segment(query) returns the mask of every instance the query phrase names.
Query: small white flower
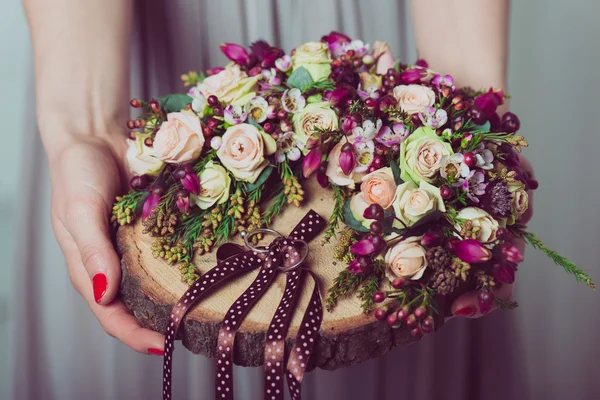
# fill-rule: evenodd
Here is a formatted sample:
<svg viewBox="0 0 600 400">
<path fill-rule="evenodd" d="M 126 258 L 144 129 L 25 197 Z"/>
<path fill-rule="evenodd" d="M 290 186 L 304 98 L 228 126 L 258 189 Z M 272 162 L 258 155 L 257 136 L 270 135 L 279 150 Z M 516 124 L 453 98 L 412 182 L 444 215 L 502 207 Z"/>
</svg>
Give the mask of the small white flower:
<svg viewBox="0 0 600 400">
<path fill-rule="evenodd" d="M 371 164 L 374 158 L 374 148 L 375 148 L 373 140 L 367 139 L 363 136 L 357 138 L 353 145 L 356 155 L 356 166 L 354 170 L 356 172 L 366 172 Z"/>
<path fill-rule="evenodd" d="M 241 106 L 237 105 L 230 105 L 225 108 L 224 113 L 224 120 L 230 125 L 235 125 L 243 123 L 247 118 L 247 114 L 243 110 Z"/>
<path fill-rule="evenodd" d="M 275 65 L 280 71 L 285 72 L 289 71 L 291 69 L 292 65 L 292 58 L 288 55 L 284 55 L 283 57 L 279 58 L 275 61 Z"/>
<path fill-rule="evenodd" d="M 222 141 L 222 137 L 220 136 L 213 136 L 211 140 L 210 145 L 212 149 L 217 150 L 221 147 Z"/>
<path fill-rule="evenodd" d="M 494 158 L 493 152 L 488 149 L 486 149 L 484 143 L 479 143 L 478 147 L 472 152 L 475 156 L 476 160 L 476 167 L 486 170 L 490 170 L 494 168 L 493 164 Z"/>
<path fill-rule="evenodd" d="M 207 104 L 205 96 L 201 93 L 197 87 L 193 87 L 188 91 L 188 95 L 193 98 L 192 105 L 192 110 L 198 114 L 202 114 Z"/>
<path fill-rule="evenodd" d="M 357 127 L 352 130 L 353 135 L 358 137 L 362 137 L 367 140 L 372 140 L 381 128 L 382 124 L 382 120 L 378 119 L 375 124 L 372 120 L 367 120 L 363 121 L 362 127 Z"/>
<path fill-rule="evenodd" d="M 423 112 L 419 113 L 419 117 L 421 121 L 424 125 L 429 127 L 433 129 L 437 129 L 439 127 L 444 125 L 448 119 L 446 110 L 440 109 L 436 110 L 434 107 L 430 106 L 425 108 Z"/>
<path fill-rule="evenodd" d="M 282 96 L 282 106 L 284 110 L 290 113 L 297 113 L 301 111 L 305 108 L 306 104 L 306 99 L 302 96 L 301 91 L 297 88 L 285 90 Z"/>
<path fill-rule="evenodd" d="M 290 131 L 282 134 L 277 141 L 277 149 L 275 153 L 275 160 L 280 163 L 286 160 L 286 158 L 292 161 L 297 161 L 301 156 L 301 151 L 293 136 L 294 132 Z"/>
<path fill-rule="evenodd" d="M 271 85 L 277 86 L 281 84 L 281 80 L 277 75 L 277 70 L 274 68 L 269 69 L 271 70 L 267 69 L 262 70 L 261 74 L 268 82 Z"/>
<path fill-rule="evenodd" d="M 249 118 L 259 123 L 263 122 L 267 119 L 268 115 L 269 105 L 267 101 L 262 97 L 258 96 L 253 98 L 245 105 L 244 109 L 245 113 L 249 116 Z"/>
</svg>

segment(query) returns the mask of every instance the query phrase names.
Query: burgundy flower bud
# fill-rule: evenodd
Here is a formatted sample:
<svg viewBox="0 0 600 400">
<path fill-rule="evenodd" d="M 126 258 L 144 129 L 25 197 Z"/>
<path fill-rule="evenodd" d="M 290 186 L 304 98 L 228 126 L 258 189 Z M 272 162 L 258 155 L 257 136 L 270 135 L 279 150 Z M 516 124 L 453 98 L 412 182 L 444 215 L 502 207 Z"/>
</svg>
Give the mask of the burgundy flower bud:
<svg viewBox="0 0 600 400">
<path fill-rule="evenodd" d="M 380 114 L 383 115 L 388 109 L 392 109 L 396 107 L 397 103 L 396 99 L 391 96 L 387 95 L 383 97 L 379 100 L 379 102 L 377 108 L 378 109 Z"/>
<path fill-rule="evenodd" d="M 214 134 L 214 130 L 212 129 L 207 125 L 206 125 L 202 127 L 202 133 L 204 137 L 209 138 Z"/>
<path fill-rule="evenodd" d="M 376 251 L 377 252 L 381 251 L 385 246 L 385 241 L 383 237 L 379 235 L 369 234 L 368 236 L 367 234 L 367 239 L 371 241 L 375 247 Z"/>
<path fill-rule="evenodd" d="M 387 306 L 383 306 L 375 310 L 374 315 L 377 320 L 382 320 L 386 319 L 388 311 L 388 307 Z"/>
<path fill-rule="evenodd" d="M 141 106 L 141 101 L 139 99 L 135 98 L 134 98 L 130 100 L 130 103 L 131 107 L 136 108 L 140 108 Z"/>
<path fill-rule="evenodd" d="M 416 65 L 423 68 L 428 68 L 428 62 L 426 60 L 422 59 L 418 59 L 415 64 Z"/>
<path fill-rule="evenodd" d="M 339 165 L 342 171 L 345 175 L 349 175 L 355 167 L 356 161 L 356 157 L 353 146 L 349 143 L 347 143 L 342 147 L 339 159 Z"/>
<path fill-rule="evenodd" d="M 377 248 L 371 239 L 364 239 L 357 242 L 350 247 L 350 251 L 353 255 L 358 256 L 365 256 L 370 255 L 376 252 Z"/>
<path fill-rule="evenodd" d="M 219 119 L 212 117 L 208 120 L 207 125 L 211 130 L 213 130 L 217 129 L 222 122 Z"/>
<path fill-rule="evenodd" d="M 130 181 L 130 185 L 133 189 L 137 191 L 141 191 L 147 188 L 150 183 L 150 179 L 146 174 L 138 176 L 133 176 Z"/>
<path fill-rule="evenodd" d="M 145 201 L 143 205 L 142 214 L 142 220 L 144 220 L 152 214 L 152 210 L 159 205 L 161 197 L 161 194 L 157 193 L 153 190 L 148 196 Z"/>
<path fill-rule="evenodd" d="M 340 86 L 332 91 L 329 97 L 329 102 L 332 107 L 339 107 L 345 105 L 346 101 L 354 97 L 354 93 L 352 89 L 347 86 Z"/>
<path fill-rule="evenodd" d="M 407 319 L 407 318 L 410 314 L 410 309 L 408 305 L 404 305 L 397 313 L 397 316 L 399 320 L 403 321 Z"/>
<path fill-rule="evenodd" d="M 492 263 L 492 271 L 495 278 L 500 282 L 509 284 L 514 283 L 515 279 L 515 270 L 514 266 L 507 262 L 503 260 L 498 260 Z"/>
<path fill-rule="evenodd" d="M 373 221 L 370 225 L 370 232 L 377 235 L 382 233 L 383 229 L 383 228 L 380 222 L 378 221 Z"/>
<path fill-rule="evenodd" d="M 213 109 L 213 115 L 221 117 L 224 115 L 224 111 L 222 107 L 218 106 L 214 106 Z"/>
<path fill-rule="evenodd" d="M 466 165 L 470 167 L 474 167 L 477 163 L 477 161 L 475 156 L 472 152 L 468 152 L 464 154 L 464 162 Z"/>
<path fill-rule="evenodd" d="M 225 69 L 222 67 L 214 67 L 206 70 L 206 75 L 209 76 L 215 75 L 219 73 Z"/>
<path fill-rule="evenodd" d="M 317 175 L 317 180 L 321 187 L 326 188 L 328 188 L 330 185 L 327 175 L 324 173 L 318 172 Z"/>
<path fill-rule="evenodd" d="M 421 121 L 418 113 L 416 113 L 411 115 L 411 121 L 415 127 L 419 127 L 422 125 L 422 121 Z"/>
<path fill-rule="evenodd" d="M 184 214 L 188 214 L 190 209 L 190 199 L 189 194 L 187 191 L 183 190 L 179 190 L 176 194 L 175 196 L 176 200 L 176 205 L 180 212 Z"/>
<path fill-rule="evenodd" d="M 430 248 L 438 246 L 440 246 L 442 242 L 443 236 L 441 232 L 439 231 L 428 231 L 422 236 L 421 240 L 421 244 L 423 247 Z"/>
<path fill-rule="evenodd" d="M 427 309 L 426 307 L 421 305 L 415 309 L 414 314 L 417 319 L 420 320 L 424 319 L 427 315 Z"/>
<path fill-rule="evenodd" d="M 244 47 L 236 44 L 224 43 L 219 46 L 221 50 L 225 55 L 225 56 L 235 63 L 244 66 L 250 66 L 250 56 Z"/>
<path fill-rule="evenodd" d="M 248 71 L 248 76 L 252 77 L 255 76 L 259 75 L 262 71 L 262 69 L 260 66 L 256 66 L 252 68 Z"/>
<path fill-rule="evenodd" d="M 365 101 L 365 105 L 370 108 L 375 108 L 377 105 L 379 100 L 371 98 L 367 98 Z"/>
<path fill-rule="evenodd" d="M 508 239 L 509 235 L 508 236 L 509 232 L 506 228 L 500 227 L 499 227 L 496 233 L 496 238 L 500 240 L 504 240 Z"/>
<path fill-rule="evenodd" d="M 193 173 L 187 173 L 181 180 L 181 182 L 184 188 L 190 192 L 196 195 L 199 195 L 200 191 L 200 182 L 197 174 Z"/>
<path fill-rule="evenodd" d="M 520 121 L 516 114 L 509 112 L 507 112 L 503 114 L 502 119 L 502 125 L 505 131 L 511 133 L 518 131 L 520 127 Z"/>
<path fill-rule="evenodd" d="M 365 209 L 363 213 L 363 217 L 367 219 L 374 219 L 378 221 L 382 220 L 384 217 L 384 210 L 382 206 L 378 204 L 371 204 Z"/>
<path fill-rule="evenodd" d="M 188 170 L 185 166 L 182 166 L 178 168 L 173 172 L 173 177 L 176 179 L 181 180 L 187 175 L 189 171 Z"/>
<path fill-rule="evenodd" d="M 348 272 L 352 273 L 350 274 L 358 275 L 363 273 L 369 268 L 371 263 L 369 258 L 367 257 L 356 257 L 355 259 L 351 261 L 347 268 Z"/>
<path fill-rule="evenodd" d="M 449 242 L 452 250 L 462 261 L 473 264 L 478 263 L 482 263 L 490 260 L 492 256 L 492 252 L 477 240 L 473 239 L 468 239 L 464 240 L 457 240 Z"/>
<path fill-rule="evenodd" d="M 477 296 L 479 305 L 479 309 L 482 314 L 486 314 L 491 311 L 491 310 L 495 297 L 494 293 L 490 290 L 485 289 L 478 291 Z"/>
<path fill-rule="evenodd" d="M 478 108 L 482 110 L 485 115 L 489 118 L 495 113 L 497 109 L 503 102 L 503 96 L 502 92 L 498 92 L 490 91 L 491 92 L 484 93 L 477 96 L 474 101 L 474 105 Z"/>
<path fill-rule="evenodd" d="M 342 123 L 342 128 L 345 134 L 351 134 L 352 130 L 356 127 L 360 125 L 362 122 L 362 116 L 359 114 L 352 114 L 344 117 Z"/>
<path fill-rule="evenodd" d="M 529 179 L 526 184 L 528 189 L 530 190 L 534 190 L 538 189 L 539 185 L 539 183 L 537 180 L 533 179 Z"/>
<path fill-rule="evenodd" d="M 208 105 L 212 107 L 219 105 L 219 99 L 214 95 L 210 95 L 209 97 L 208 95 L 207 101 Z"/>
<path fill-rule="evenodd" d="M 419 83 L 421 79 L 421 70 L 419 69 L 410 69 L 401 73 L 400 76 L 401 82 L 405 84 L 412 84 Z"/>
<path fill-rule="evenodd" d="M 153 100 L 149 102 L 149 106 L 152 112 L 157 113 L 158 113 L 162 110 L 161 109 L 159 102 L 154 99 Z"/>
<path fill-rule="evenodd" d="M 313 149 L 307 154 L 302 161 L 302 169 L 304 178 L 309 178 L 313 173 L 317 171 L 317 170 L 321 164 L 322 154 L 317 147 Z"/>
<path fill-rule="evenodd" d="M 391 283 L 392 287 L 396 289 L 400 289 L 401 288 L 406 284 L 406 280 L 403 278 L 395 278 Z"/>
<path fill-rule="evenodd" d="M 499 246 L 499 251 L 503 258 L 510 262 L 515 263 L 519 263 L 523 261 L 524 257 L 520 250 L 515 246 L 509 243 L 504 243 Z"/>
<path fill-rule="evenodd" d="M 378 291 L 373 293 L 373 297 L 372 298 L 374 303 L 380 303 L 384 301 L 386 297 L 385 293 L 380 291 Z"/>
</svg>

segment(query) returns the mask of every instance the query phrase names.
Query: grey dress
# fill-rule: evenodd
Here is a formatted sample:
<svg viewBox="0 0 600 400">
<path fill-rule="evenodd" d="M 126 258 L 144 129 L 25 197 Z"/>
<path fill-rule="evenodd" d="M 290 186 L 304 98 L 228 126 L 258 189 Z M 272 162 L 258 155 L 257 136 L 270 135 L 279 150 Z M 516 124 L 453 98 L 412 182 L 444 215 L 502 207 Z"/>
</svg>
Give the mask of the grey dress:
<svg viewBox="0 0 600 400">
<path fill-rule="evenodd" d="M 523 303 L 531 302 L 530 308 L 509 313 L 497 312 L 479 321 L 453 319 L 438 333 L 425 338 L 418 344 L 392 351 L 386 356 L 333 372 L 318 371 L 307 374 L 303 387 L 306 399 L 398 399 L 425 400 L 484 399 L 489 400 L 542 398 L 562 399 L 568 393 L 587 393 L 575 383 L 562 387 L 560 371 L 549 366 L 568 358 L 568 351 L 558 349 L 560 341 L 539 341 L 553 326 L 532 328 L 533 320 L 549 324 L 550 318 L 542 315 L 539 302 L 522 290 L 518 295 Z M 160 358 L 135 353 L 105 334 L 83 302 L 71 287 L 59 248 L 53 239 L 47 208 L 39 209 L 32 204 L 49 204 L 49 184 L 39 141 L 32 125 L 26 145 L 37 149 L 39 160 L 26 166 L 23 173 L 39 182 L 25 190 L 37 223 L 22 225 L 21 237 L 38 244 L 35 252 L 26 255 L 17 287 L 20 294 L 30 284 L 41 293 L 38 297 L 21 296 L 15 303 L 19 314 L 14 355 L 15 399 L 95 400 L 160 398 L 162 375 Z M 147 98 L 181 90 L 180 73 L 222 65 L 225 61 L 217 46 L 224 41 L 249 45 L 255 39 L 263 38 L 288 50 L 305 41 L 316 40 L 331 30 L 339 30 L 368 42 L 378 39 L 388 41 L 398 57 L 410 61 L 416 59 L 406 3 L 398 0 L 223 0 L 219 1 L 197 0 L 145 0 L 136 5 L 135 51 L 132 60 L 132 95 Z M 213 399 L 213 361 L 193 355 L 178 344 L 175 354 L 174 381 L 174 399 Z M 262 369 L 235 368 L 235 389 L 238 398 L 244 400 L 262 400 Z M 548 261 L 532 256 L 523 266 L 520 279 L 534 283 L 537 275 L 529 270 Z M 590 369 L 598 365 L 592 353 L 587 359 Z M 557 283 L 571 290 L 573 286 L 562 280 Z M 523 98 L 532 93 L 512 93 Z M 549 279 L 562 279 L 558 272 Z M 589 386 L 594 378 L 585 380 Z"/>
</svg>

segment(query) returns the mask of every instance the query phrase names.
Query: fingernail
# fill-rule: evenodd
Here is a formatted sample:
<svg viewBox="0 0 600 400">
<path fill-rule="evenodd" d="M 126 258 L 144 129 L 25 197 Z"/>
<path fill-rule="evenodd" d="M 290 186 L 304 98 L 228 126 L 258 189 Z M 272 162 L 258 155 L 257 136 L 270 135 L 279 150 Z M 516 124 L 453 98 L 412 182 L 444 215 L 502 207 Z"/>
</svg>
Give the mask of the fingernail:
<svg viewBox="0 0 600 400">
<path fill-rule="evenodd" d="M 475 307 L 470 306 L 459 309 L 455 313 L 455 315 L 466 317 L 468 317 L 473 316 L 476 312 L 476 311 Z"/>
<path fill-rule="evenodd" d="M 162 356 L 164 355 L 164 351 L 162 349 L 156 348 L 149 348 L 148 351 L 148 353 L 154 355 Z"/>
<path fill-rule="evenodd" d="M 106 275 L 102 273 L 98 273 L 93 277 L 92 281 L 93 285 L 94 297 L 96 302 L 99 303 L 106 292 L 107 286 L 107 279 Z"/>
</svg>

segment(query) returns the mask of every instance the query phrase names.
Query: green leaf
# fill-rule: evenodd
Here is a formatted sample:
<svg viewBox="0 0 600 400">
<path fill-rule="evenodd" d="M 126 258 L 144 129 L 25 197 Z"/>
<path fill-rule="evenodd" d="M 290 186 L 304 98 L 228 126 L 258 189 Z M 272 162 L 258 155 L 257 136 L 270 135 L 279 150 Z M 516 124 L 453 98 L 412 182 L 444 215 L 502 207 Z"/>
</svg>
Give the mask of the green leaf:
<svg viewBox="0 0 600 400">
<path fill-rule="evenodd" d="M 287 81 L 287 85 L 293 88 L 297 88 L 303 91 L 314 84 L 314 82 L 308 71 L 304 67 L 300 67 L 293 72 L 289 77 Z"/>
<path fill-rule="evenodd" d="M 382 230 L 385 235 L 388 235 L 395 231 L 394 230 L 393 226 L 395 214 L 393 211 L 389 210 L 385 210 L 384 213 L 384 218 L 380 222 L 382 226 Z"/>
<path fill-rule="evenodd" d="M 477 133 L 489 133 L 490 131 L 490 122 L 488 121 L 482 125 L 475 125 L 473 129 L 469 132 L 474 134 Z"/>
<path fill-rule="evenodd" d="M 390 165 L 396 185 L 399 185 L 405 182 L 400 178 L 401 173 L 400 168 L 396 160 L 392 159 L 390 163 Z"/>
<path fill-rule="evenodd" d="M 369 230 L 360 223 L 354 216 L 350 208 L 350 199 L 344 204 L 343 215 L 344 224 L 354 230 L 362 232 L 368 232 Z"/>
<path fill-rule="evenodd" d="M 177 112 L 184 110 L 187 104 L 192 102 L 193 100 L 191 97 L 185 94 L 171 94 L 158 99 L 158 101 L 161 107 L 166 113 Z"/>
<path fill-rule="evenodd" d="M 249 183 L 247 184 L 245 188 L 247 192 L 250 192 L 254 190 L 265 183 L 273 171 L 275 169 L 271 166 L 267 166 L 261 173 L 255 182 L 251 184 Z"/>
<path fill-rule="evenodd" d="M 253 119 L 252 118 L 248 118 L 247 122 L 255 127 L 261 131 L 263 130 L 263 127 Z"/>
</svg>

